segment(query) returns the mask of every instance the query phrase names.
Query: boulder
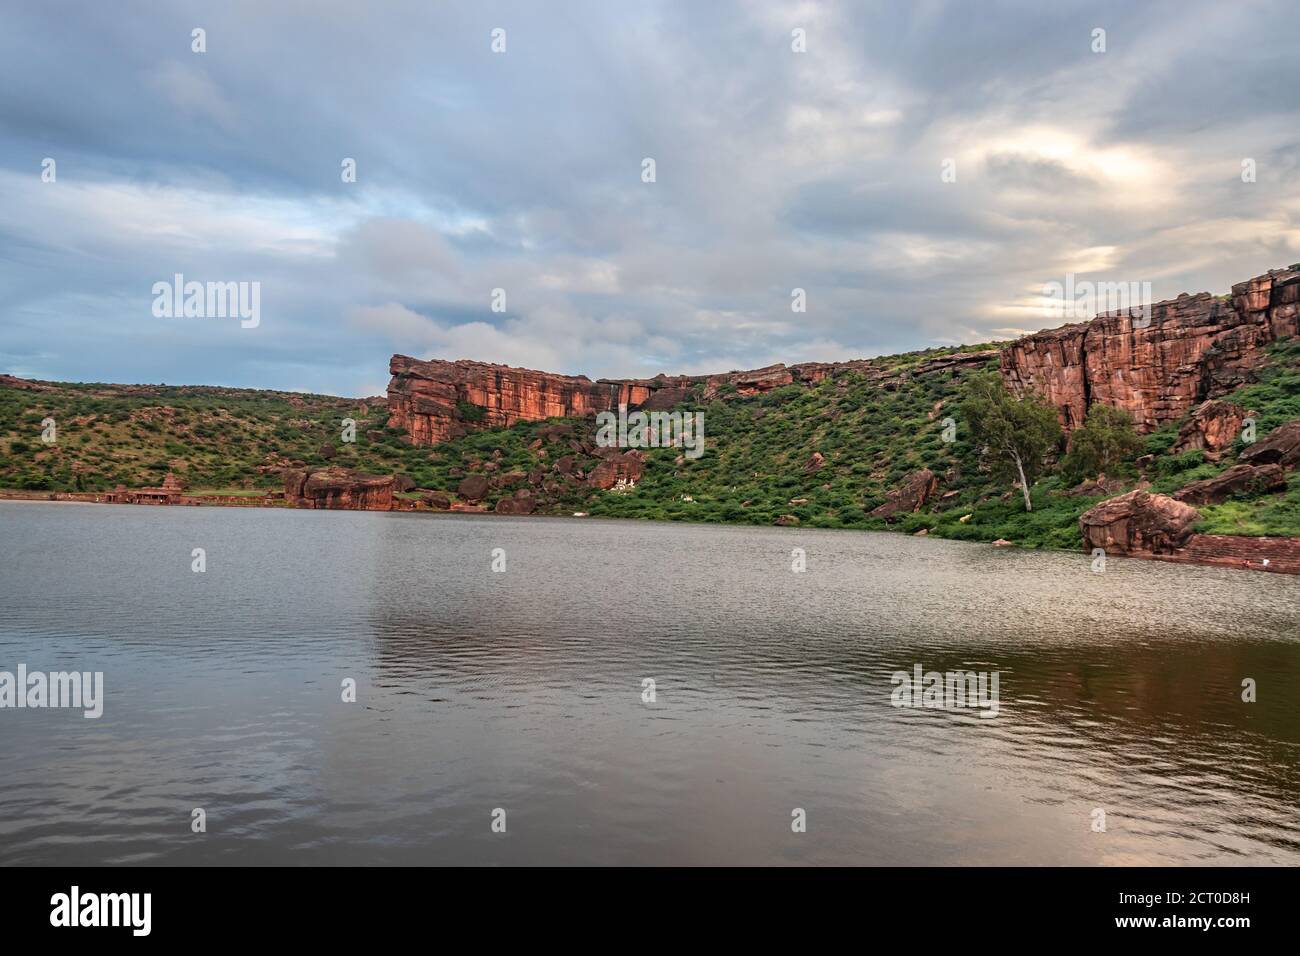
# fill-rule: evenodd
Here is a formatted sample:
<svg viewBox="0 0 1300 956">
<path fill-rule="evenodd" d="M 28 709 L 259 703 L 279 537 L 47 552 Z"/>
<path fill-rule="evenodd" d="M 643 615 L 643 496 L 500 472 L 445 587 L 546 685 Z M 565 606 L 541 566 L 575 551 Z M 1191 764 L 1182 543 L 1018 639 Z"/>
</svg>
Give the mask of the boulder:
<svg viewBox="0 0 1300 956">
<path fill-rule="evenodd" d="M 870 516 L 890 521 L 905 513 L 913 513 L 918 511 L 937 493 L 937 477 L 928 469 L 922 469 L 911 474 L 902 485 L 887 494 L 887 501 L 870 512 Z"/>
<path fill-rule="evenodd" d="M 825 465 L 825 457 L 819 452 L 814 452 L 803 467 L 803 472 L 811 474 L 819 470 Z"/>
<path fill-rule="evenodd" d="M 504 497 L 498 500 L 494 509 L 495 513 L 502 514 L 516 514 L 523 515 L 530 514 L 535 510 L 536 502 L 531 496 L 525 497 L 517 496 L 515 497 Z"/>
<path fill-rule="evenodd" d="M 451 506 L 451 500 L 445 493 L 434 491 L 425 491 L 421 496 L 422 502 L 429 507 L 441 511 L 449 510 Z"/>
<path fill-rule="evenodd" d="M 587 480 L 592 487 L 607 490 L 622 482 L 632 486 L 641 478 L 645 467 L 644 460 L 639 451 L 633 450 L 607 457 L 594 468 Z"/>
<path fill-rule="evenodd" d="M 776 526 L 792 526 L 799 525 L 800 520 L 796 515 L 780 515 L 774 522 Z"/>
<path fill-rule="evenodd" d="M 1281 465 L 1273 463 L 1258 466 L 1246 464 L 1235 465 L 1214 477 L 1194 482 L 1173 493 L 1174 499 L 1196 505 L 1219 503 L 1239 494 L 1257 495 L 1280 490 L 1286 487 L 1286 477 Z"/>
<path fill-rule="evenodd" d="M 473 502 L 482 500 L 486 495 L 489 489 L 489 479 L 482 475 L 471 475 L 464 478 L 458 486 L 457 493 L 460 498 Z"/>
<path fill-rule="evenodd" d="M 285 499 L 294 501 L 296 507 L 303 508 L 341 510 L 392 510 L 395 479 L 391 476 L 375 476 L 336 466 L 320 469 L 291 469 L 283 473 Z"/>
<path fill-rule="evenodd" d="M 1276 428 L 1266 436 L 1245 448 L 1238 458 L 1243 462 L 1257 465 L 1274 463 L 1287 467 L 1293 467 L 1300 463 L 1300 418 Z"/>
<path fill-rule="evenodd" d="M 1171 450 L 1174 454 L 1199 449 L 1204 450 L 1206 461 L 1217 461 L 1226 453 L 1240 433 L 1246 412 L 1238 406 L 1230 402 L 1219 400 L 1208 400 L 1195 407 L 1188 418 L 1180 428 L 1178 437 Z"/>
<path fill-rule="evenodd" d="M 1157 554 L 1168 553 L 1181 546 L 1191 536 L 1193 527 L 1200 518 L 1199 512 L 1192 506 L 1168 496 L 1136 490 L 1099 503 L 1080 517 L 1079 524 L 1085 550 L 1100 548 L 1111 554 Z"/>
<path fill-rule="evenodd" d="M 394 475 L 394 490 L 399 493 L 412 491 L 416 486 L 415 480 L 406 475 Z"/>
</svg>

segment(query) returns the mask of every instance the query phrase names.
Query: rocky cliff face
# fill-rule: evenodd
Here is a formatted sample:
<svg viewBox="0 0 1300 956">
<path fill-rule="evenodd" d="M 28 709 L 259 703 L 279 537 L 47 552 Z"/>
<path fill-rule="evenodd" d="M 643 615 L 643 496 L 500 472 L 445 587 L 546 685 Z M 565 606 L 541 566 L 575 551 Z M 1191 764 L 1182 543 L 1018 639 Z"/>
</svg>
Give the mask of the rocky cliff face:
<svg viewBox="0 0 1300 956">
<path fill-rule="evenodd" d="M 469 427 L 507 427 L 518 421 L 584 415 L 616 408 L 620 397 L 618 387 L 594 382 L 584 376 L 574 377 L 472 361 L 423 361 L 396 354 L 390 361 L 391 380 L 388 389 L 389 426 L 404 429 L 416 445 L 434 444 L 464 434 Z"/>
<path fill-rule="evenodd" d="M 1088 407 L 1097 402 L 1126 410 L 1143 433 L 1182 416 L 1190 409 L 1250 381 L 1253 370 L 1264 361 L 1264 346 L 1276 339 L 1297 334 L 1300 296 L 1300 269 L 1277 270 L 1233 286 L 1231 297 L 1217 298 L 1205 292 L 1155 304 L 1145 328 L 1123 313 L 1101 314 L 1088 323 L 1069 325 L 1022 338 L 1001 352 L 1001 369 L 1008 386 L 1017 392 L 1037 391 L 1058 408 L 1063 427 L 1073 428 L 1082 423 Z"/>
<path fill-rule="evenodd" d="M 947 354 L 919 362 L 910 373 L 883 369 L 870 360 L 830 363 L 779 364 L 761 369 L 702 376 L 658 376 L 648 379 L 591 379 L 472 361 L 422 360 L 395 354 L 390 361 L 391 380 L 388 389 L 389 426 L 405 430 L 415 445 L 430 445 L 463 435 L 471 428 L 507 427 L 518 421 L 541 420 L 554 417 L 582 417 L 602 411 L 615 411 L 621 405 L 649 411 L 671 409 L 698 388 L 703 402 L 730 394 L 749 396 L 791 384 L 812 385 L 843 368 L 855 369 L 883 388 L 895 388 L 903 377 L 982 365 L 991 359 L 988 351 Z"/>
<path fill-rule="evenodd" d="M 1026 336 L 1001 351 L 1000 368 L 1008 387 L 1017 392 L 1037 391 L 1058 408 L 1063 426 L 1073 429 L 1083 422 L 1088 407 L 1097 402 L 1126 410 L 1144 433 L 1250 381 L 1270 342 L 1300 332 L 1300 269 L 1276 270 L 1234 286 L 1230 296 L 1186 295 L 1153 305 L 1146 325 L 1123 313 L 1105 313 L 1092 320 Z M 990 359 L 987 351 L 936 355 L 901 371 L 870 360 L 783 365 L 704 376 L 659 376 L 649 379 L 590 379 L 472 361 L 419 360 L 399 354 L 391 358 L 388 394 L 389 426 L 404 429 L 414 444 L 429 445 L 457 437 L 474 427 L 507 427 L 515 422 L 559 417 L 581 417 L 627 405 L 629 409 L 666 410 L 696 391 L 704 402 L 729 395 L 750 396 L 792 384 L 813 385 L 843 369 L 853 369 L 881 388 L 894 389 L 907 377 L 981 366 Z"/>
</svg>

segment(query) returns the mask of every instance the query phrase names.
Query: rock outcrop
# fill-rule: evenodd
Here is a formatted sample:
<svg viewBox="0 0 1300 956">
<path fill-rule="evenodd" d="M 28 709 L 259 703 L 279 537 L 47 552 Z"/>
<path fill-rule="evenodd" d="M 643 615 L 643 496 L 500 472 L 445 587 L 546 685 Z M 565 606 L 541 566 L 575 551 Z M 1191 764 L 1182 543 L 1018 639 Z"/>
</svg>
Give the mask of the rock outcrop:
<svg viewBox="0 0 1300 956">
<path fill-rule="evenodd" d="M 1216 476 L 1191 483 L 1173 494 L 1174 499 L 1195 505 L 1220 503 L 1235 495 L 1257 495 L 1280 490 L 1286 487 L 1286 478 L 1282 466 L 1274 463 L 1261 465 L 1239 464 L 1227 469 Z"/>
<path fill-rule="evenodd" d="M 1184 546 L 1172 554 L 1155 556 L 1161 560 L 1211 565 L 1300 575 L 1300 537 L 1259 537 L 1193 534 Z"/>
<path fill-rule="evenodd" d="M 1156 554 L 1172 552 L 1183 545 L 1191 535 L 1193 526 L 1200 518 L 1199 512 L 1190 505 L 1167 496 L 1137 490 L 1102 502 L 1080 516 L 1079 525 L 1085 550 L 1100 548 L 1109 554 Z"/>
<path fill-rule="evenodd" d="M 1059 493 L 1065 497 L 1093 497 L 1103 495 L 1112 495 L 1122 490 L 1128 484 L 1122 479 L 1109 479 L 1102 473 L 1095 479 L 1086 480 L 1066 491 Z"/>
<path fill-rule="evenodd" d="M 466 477 L 460 482 L 457 491 L 459 497 L 471 502 L 480 501 L 486 496 L 490 487 L 490 482 L 487 477 L 480 475 L 471 475 Z"/>
<path fill-rule="evenodd" d="M 1207 400 L 1193 409 L 1189 417 L 1180 428 L 1179 435 L 1171 451 L 1177 453 L 1200 449 L 1204 451 L 1206 461 L 1217 461 L 1229 450 L 1241 431 L 1246 414 L 1244 410 L 1232 403 L 1220 400 Z"/>
<path fill-rule="evenodd" d="M 375 476 L 340 467 L 331 467 L 320 469 L 292 469 L 284 472 L 284 498 L 299 508 L 348 510 L 389 510 L 393 509 L 394 478 L 390 476 Z"/>
<path fill-rule="evenodd" d="M 1193 407 L 1252 380 L 1253 371 L 1265 360 L 1264 347 L 1276 339 L 1297 334 L 1297 309 L 1300 302 L 1300 269 L 1277 270 L 1233 286 L 1232 295 L 1225 299 L 1201 292 L 1152 305 L 1148 320 L 1136 319 L 1125 313 L 1104 313 L 1090 321 L 1026 336 L 1004 349 L 1000 358 L 1004 380 L 1014 392 L 1036 391 L 1057 407 L 1062 425 L 1070 430 L 1080 425 L 1092 403 L 1101 403 L 1128 411 L 1140 432 L 1148 432 L 1166 422 L 1177 420 Z"/>
<path fill-rule="evenodd" d="M 1098 402 L 1128 411 L 1143 433 L 1249 381 L 1264 358 L 1263 348 L 1275 339 L 1296 334 L 1300 323 L 1300 269 L 1276 270 L 1234 286 L 1229 298 L 1200 293 L 1154 304 L 1147 319 L 1136 319 L 1125 313 L 1105 313 L 1090 321 L 1026 336 L 1004 349 L 1000 356 L 1002 375 L 1013 392 L 1037 391 L 1058 408 L 1062 424 L 1069 430 L 1081 424 L 1091 404 Z M 760 394 L 789 385 L 811 386 L 847 370 L 874 385 L 889 391 L 912 377 L 985 367 L 991 352 L 977 350 L 928 356 L 903 369 L 871 360 L 783 365 L 703 376 L 659 375 L 649 379 L 591 379 L 473 361 L 420 360 L 399 354 L 391 357 L 388 395 L 389 427 L 404 429 L 413 445 L 431 445 L 456 437 L 475 427 L 507 427 L 517 422 L 589 415 L 618 408 L 666 410 L 698 393 L 702 401 Z M 1215 453 L 1231 419 L 1204 421 L 1209 430 L 1188 433 L 1185 439 Z"/>
<path fill-rule="evenodd" d="M 451 508 L 451 499 L 445 494 L 438 491 L 424 491 L 421 495 L 421 499 L 422 503 L 433 510 L 446 511 Z"/>
<path fill-rule="evenodd" d="M 902 485 L 887 494 L 887 501 L 871 511 L 870 516 L 891 521 L 905 513 L 913 513 L 919 511 L 937 492 L 937 477 L 928 469 L 923 469 L 909 475 Z"/>
<path fill-rule="evenodd" d="M 507 427 L 519 421 L 532 421 L 555 417 L 578 417 L 618 407 L 618 389 L 580 376 L 568 376 L 472 361 L 423 361 L 395 354 L 390 361 L 391 380 L 388 389 L 389 427 L 404 429 L 416 445 L 431 445 L 462 435 L 471 427 Z"/>
<path fill-rule="evenodd" d="M 620 485 L 625 486 L 635 485 L 643 474 L 645 466 L 643 455 L 635 449 L 624 453 L 609 454 L 593 469 L 587 480 L 590 486 L 603 490 L 608 490 Z"/>
<path fill-rule="evenodd" d="M 956 371 L 964 367 L 982 367 L 992 359 L 991 350 L 941 354 L 920 360 L 908 371 L 898 371 L 869 360 L 829 363 L 778 364 L 761 369 L 699 376 L 670 376 L 662 374 L 649 379 L 591 379 L 473 361 L 420 360 L 399 354 L 391 357 L 388 393 L 389 427 L 404 429 L 413 445 L 431 445 L 466 434 L 472 428 L 506 427 L 520 421 L 532 421 L 555 417 L 582 417 L 626 405 L 629 410 L 668 410 L 698 393 L 702 401 L 760 394 L 790 384 L 810 386 L 842 370 L 856 371 L 881 388 L 895 388 L 905 376 Z"/>
<path fill-rule="evenodd" d="M 1300 420 L 1294 420 L 1283 425 L 1271 432 L 1265 437 L 1246 447 L 1239 456 L 1240 461 L 1252 464 L 1265 464 L 1274 463 L 1287 467 L 1293 467 L 1300 464 Z"/>
<path fill-rule="evenodd" d="M 504 514 L 525 515 L 530 514 L 535 510 L 537 502 L 525 488 L 511 497 L 503 497 L 497 501 L 494 510 L 496 514 Z"/>
</svg>

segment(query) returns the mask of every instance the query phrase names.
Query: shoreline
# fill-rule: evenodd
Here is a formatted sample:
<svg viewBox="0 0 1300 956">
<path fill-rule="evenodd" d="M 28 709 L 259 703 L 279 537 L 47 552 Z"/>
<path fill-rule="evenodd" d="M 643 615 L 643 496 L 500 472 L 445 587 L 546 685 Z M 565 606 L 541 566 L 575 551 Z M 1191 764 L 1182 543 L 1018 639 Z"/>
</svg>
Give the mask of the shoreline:
<svg viewBox="0 0 1300 956">
<path fill-rule="evenodd" d="M 1184 547 L 1168 553 L 1120 552 L 1108 556 L 1293 575 L 1300 575 L 1300 537 L 1208 535 L 1195 534 Z M 297 508 L 280 494 L 269 492 L 264 495 L 188 495 L 176 502 L 122 502 L 110 500 L 110 492 L 55 492 L 0 489 L 0 501 L 22 501 L 44 503 L 118 505 L 124 507 L 168 508 L 205 507 L 267 508 L 278 510 L 404 512 L 431 514 L 473 514 L 497 517 L 497 513 L 482 507 L 453 506 L 448 509 L 429 508 L 416 500 L 396 499 L 392 508 Z M 737 527 L 755 527 L 747 523 L 689 522 L 648 519 L 622 519 L 653 521 L 667 524 L 688 523 Z M 791 529 L 825 531 L 858 530 L 915 537 L 904 532 L 885 529 L 819 528 Z M 1071 554 L 1088 554 L 1081 545 L 1079 551 L 1051 548 L 1019 548 L 1028 551 L 1048 550 Z M 535 515 L 503 514 L 498 517 L 532 517 L 568 518 L 568 515 Z M 992 542 L 965 541 L 1003 549 Z M 933 535 L 938 540 L 965 540 Z M 600 516 L 583 515 L 584 519 L 600 520 Z"/>
</svg>

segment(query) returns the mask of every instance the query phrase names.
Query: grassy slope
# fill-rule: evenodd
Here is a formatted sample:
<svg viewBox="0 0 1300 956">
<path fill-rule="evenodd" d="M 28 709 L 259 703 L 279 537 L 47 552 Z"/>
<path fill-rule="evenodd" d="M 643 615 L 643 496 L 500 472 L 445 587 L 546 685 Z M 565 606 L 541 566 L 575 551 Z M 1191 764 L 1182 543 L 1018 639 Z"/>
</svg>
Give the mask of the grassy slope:
<svg viewBox="0 0 1300 956">
<path fill-rule="evenodd" d="M 399 470 L 425 455 L 394 441 L 379 443 L 366 439 L 365 430 L 384 427 L 383 402 L 369 402 L 369 419 L 361 414 L 363 403 L 358 400 L 266 391 L 196 387 L 122 387 L 92 384 L 60 385 L 53 391 L 32 391 L 0 386 L 0 488 L 103 491 L 120 483 L 129 486 L 157 484 L 172 469 L 193 489 L 228 493 L 282 487 L 277 461 L 299 459 L 315 465 L 325 463 L 318 453 L 324 443 L 333 442 L 340 451 L 336 462 L 381 472 Z M 344 417 L 357 419 L 358 444 L 346 446 L 339 441 Z M 41 420 L 48 416 L 57 422 L 57 445 L 47 446 L 41 440 Z"/>
<path fill-rule="evenodd" d="M 690 400 L 680 407 L 704 412 L 707 450 L 701 459 L 677 461 L 680 449 L 649 449 L 645 477 L 632 493 L 600 492 L 551 472 L 557 457 L 574 453 L 564 440 L 530 448 L 545 423 L 521 423 L 511 428 L 476 432 L 433 449 L 409 447 L 398 432 L 385 428 L 383 403 L 371 402 L 364 415 L 359 400 L 260 391 L 160 386 L 138 395 L 110 386 L 74 385 L 43 393 L 0 387 L 0 487 L 87 490 L 156 483 L 172 468 L 195 490 L 279 488 L 278 460 L 289 459 L 323 466 L 320 445 L 331 441 L 338 452 L 332 463 L 378 473 L 408 473 L 420 487 L 454 491 L 461 477 L 494 462 L 496 475 L 546 469 L 551 488 L 542 492 L 542 512 L 679 520 L 772 524 L 780 515 L 795 515 L 805 527 L 885 528 L 866 514 L 911 471 L 927 466 L 940 477 L 940 490 L 957 494 L 894 525 L 899 530 L 981 541 L 1005 537 L 1020 545 L 1077 548 L 1077 516 L 1101 498 L 1062 497 L 1060 479 L 1050 474 L 1033 487 L 1035 511 L 1025 515 L 1019 494 L 989 481 L 960 425 L 956 443 L 941 441 L 941 420 L 955 412 L 966 370 L 911 377 L 891 392 L 869 383 L 861 373 L 846 371 L 811 388 L 791 385 L 757 397 L 724 396 L 708 404 Z M 1259 435 L 1300 415 L 1300 342 L 1275 345 L 1259 381 L 1228 397 L 1258 414 Z M 1215 533 L 1300 535 L 1300 478 L 1296 472 L 1286 493 L 1204 507 L 1201 530 Z M 1165 492 L 1230 467 L 1232 459 L 1208 465 L 1199 453 L 1169 456 L 1177 422 L 1147 437 L 1146 450 L 1158 457 L 1146 477 Z M 877 367 L 898 372 L 944 350 L 878 359 Z M 40 420 L 49 414 L 59 422 L 59 444 L 52 449 L 40 443 Z M 343 417 L 358 421 L 356 444 L 338 441 Z M 827 458 L 824 468 L 809 474 L 802 468 L 815 450 Z M 517 481 L 492 490 L 489 504 L 519 485 Z M 578 453 L 578 466 L 589 471 L 595 460 Z M 574 422 L 576 433 L 592 435 L 589 423 Z M 989 349 L 989 365 L 996 368 L 996 351 Z"/>
</svg>

